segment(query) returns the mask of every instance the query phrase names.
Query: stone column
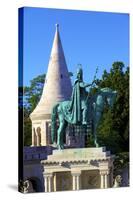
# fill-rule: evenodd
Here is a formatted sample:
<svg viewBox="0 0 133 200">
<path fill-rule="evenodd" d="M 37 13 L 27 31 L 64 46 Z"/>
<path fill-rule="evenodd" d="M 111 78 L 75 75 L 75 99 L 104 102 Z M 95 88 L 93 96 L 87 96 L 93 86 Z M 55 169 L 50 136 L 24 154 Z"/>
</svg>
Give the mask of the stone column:
<svg viewBox="0 0 133 200">
<path fill-rule="evenodd" d="M 104 176 L 100 171 L 100 177 L 101 181 L 100 186 L 102 190 L 104 187 Z"/>
<path fill-rule="evenodd" d="M 37 146 L 40 146 L 39 141 L 39 136 L 37 132 Z"/>
<path fill-rule="evenodd" d="M 108 188 L 108 174 L 107 173 L 104 175 L 105 179 L 105 188 Z"/>
<path fill-rule="evenodd" d="M 53 190 L 53 179 L 52 175 L 49 175 L 48 180 L 49 178 L 49 192 L 52 192 Z"/>
<path fill-rule="evenodd" d="M 76 190 L 76 179 L 75 175 L 72 175 L 72 189 L 75 190 Z"/>
<path fill-rule="evenodd" d="M 32 128 L 32 145 L 31 146 L 36 146 L 36 133 L 35 133 L 35 128 L 34 127 Z M 32 125 L 33 126 L 33 125 Z"/>
<path fill-rule="evenodd" d="M 55 193 L 57 189 L 56 182 L 56 173 L 54 173 L 53 182 L 53 190 Z"/>
<path fill-rule="evenodd" d="M 48 177 L 46 176 L 44 177 L 44 181 L 45 185 L 44 183 L 45 188 L 45 192 L 48 192 Z"/>
<path fill-rule="evenodd" d="M 78 190 L 82 189 L 80 187 L 81 182 L 80 184 L 81 180 L 80 182 L 80 175 L 79 173 L 76 177 L 77 189 Z"/>
<path fill-rule="evenodd" d="M 100 170 L 101 182 L 101 188 L 109 188 L 110 187 L 109 180 L 109 170 Z"/>
<path fill-rule="evenodd" d="M 48 145 L 47 140 L 48 129 L 47 128 L 47 121 L 45 120 L 44 119 L 41 125 L 41 145 L 43 146 L 47 146 Z"/>
<path fill-rule="evenodd" d="M 53 174 L 51 173 L 45 173 L 43 174 L 44 178 L 45 188 L 45 192 L 52 192 L 53 190 Z"/>
<path fill-rule="evenodd" d="M 72 176 L 72 188 L 73 190 L 77 190 L 81 189 L 81 183 L 80 178 L 81 172 L 71 172 Z"/>
</svg>

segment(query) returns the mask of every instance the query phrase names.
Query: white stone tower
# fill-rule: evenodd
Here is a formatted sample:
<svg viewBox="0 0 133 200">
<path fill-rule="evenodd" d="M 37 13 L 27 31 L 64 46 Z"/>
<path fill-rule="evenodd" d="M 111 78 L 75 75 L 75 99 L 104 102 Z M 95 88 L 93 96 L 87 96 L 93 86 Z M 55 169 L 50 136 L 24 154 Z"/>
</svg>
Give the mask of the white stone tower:
<svg viewBox="0 0 133 200">
<path fill-rule="evenodd" d="M 32 146 L 42 146 L 49 145 L 51 140 L 50 126 L 51 122 L 51 111 L 53 106 L 57 103 L 65 100 L 69 100 L 71 95 L 72 89 L 71 81 L 69 75 L 67 67 L 63 50 L 59 33 L 59 26 L 60 25 L 56 24 L 56 30 L 55 34 L 51 53 L 47 72 L 44 86 L 42 95 L 40 100 L 38 104 L 30 116 L 32 123 Z"/>
</svg>

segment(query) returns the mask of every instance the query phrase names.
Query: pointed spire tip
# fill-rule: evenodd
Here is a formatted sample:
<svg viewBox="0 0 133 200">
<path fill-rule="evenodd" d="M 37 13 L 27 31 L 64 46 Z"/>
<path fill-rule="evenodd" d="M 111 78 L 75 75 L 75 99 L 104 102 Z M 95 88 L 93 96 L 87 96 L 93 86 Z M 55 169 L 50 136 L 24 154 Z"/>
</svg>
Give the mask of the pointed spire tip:
<svg viewBox="0 0 133 200">
<path fill-rule="evenodd" d="M 59 28 L 59 24 L 57 23 L 55 25 L 57 30 Z"/>
</svg>

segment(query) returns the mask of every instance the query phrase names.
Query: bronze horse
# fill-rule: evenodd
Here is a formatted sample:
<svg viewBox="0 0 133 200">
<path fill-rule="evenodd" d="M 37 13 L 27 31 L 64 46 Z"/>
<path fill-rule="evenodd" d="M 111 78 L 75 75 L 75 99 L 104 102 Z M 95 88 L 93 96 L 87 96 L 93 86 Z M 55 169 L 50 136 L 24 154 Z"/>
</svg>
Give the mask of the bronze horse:
<svg viewBox="0 0 133 200">
<path fill-rule="evenodd" d="M 93 132 L 94 142 L 97 148 L 99 146 L 97 140 L 97 131 L 96 131 L 103 112 L 105 104 L 108 104 L 109 107 L 112 108 L 116 97 L 117 92 L 109 88 L 102 88 L 94 95 L 89 98 L 88 97 L 87 103 L 88 107 L 87 118 L 87 123 L 88 125 L 90 121 L 92 121 L 93 127 Z M 59 103 L 54 106 L 52 112 L 52 121 L 51 128 L 52 138 L 52 142 L 55 143 L 55 135 L 57 132 L 57 145 L 58 149 L 64 149 L 63 136 L 65 134 L 67 125 L 72 123 L 68 116 L 70 114 L 69 111 L 71 101 L 65 101 L 60 103 Z M 59 127 L 57 130 L 57 118 L 59 122 Z M 79 124 L 77 125 L 81 125 L 83 124 Z"/>
</svg>

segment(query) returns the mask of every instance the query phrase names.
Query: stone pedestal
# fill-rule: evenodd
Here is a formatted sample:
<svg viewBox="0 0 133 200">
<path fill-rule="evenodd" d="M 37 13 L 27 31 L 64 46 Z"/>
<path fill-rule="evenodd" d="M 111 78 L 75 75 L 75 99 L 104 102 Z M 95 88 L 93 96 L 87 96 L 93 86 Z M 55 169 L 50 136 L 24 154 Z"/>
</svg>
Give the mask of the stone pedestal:
<svg viewBox="0 0 133 200">
<path fill-rule="evenodd" d="M 102 147 L 98 148 L 84 148 L 70 149 L 58 150 L 54 150 L 52 155 L 49 155 L 47 160 L 44 160 L 41 162 L 43 166 L 44 174 L 44 179 L 46 174 L 50 174 L 54 175 L 54 180 L 52 177 L 50 180 L 50 186 L 49 187 L 47 182 L 44 190 L 48 192 L 51 191 L 76 190 L 82 189 L 101 188 L 109 188 L 111 185 L 113 169 L 113 164 L 114 156 L 109 153 L 111 152 L 107 151 L 105 147 Z M 57 177 L 55 176 L 58 175 Z"/>
</svg>

